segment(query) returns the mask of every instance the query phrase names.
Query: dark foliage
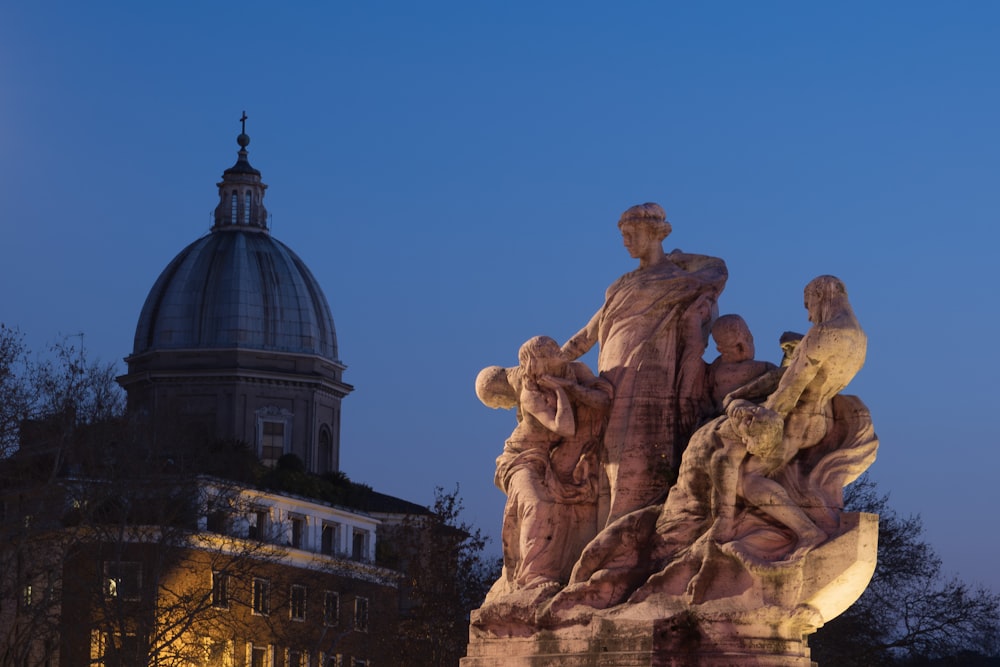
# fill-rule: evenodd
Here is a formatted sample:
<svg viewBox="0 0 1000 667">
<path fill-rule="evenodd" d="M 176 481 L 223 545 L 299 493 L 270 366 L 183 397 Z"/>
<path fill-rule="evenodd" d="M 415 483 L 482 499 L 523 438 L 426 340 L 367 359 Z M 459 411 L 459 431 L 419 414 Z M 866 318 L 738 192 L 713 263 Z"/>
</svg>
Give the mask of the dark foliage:
<svg viewBox="0 0 1000 667">
<path fill-rule="evenodd" d="M 885 665 L 929 666 L 994 664 L 1000 656 L 1000 596 L 984 588 L 970 586 L 956 578 L 947 578 L 942 572 L 942 563 L 930 545 L 921 539 L 923 527 L 919 516 L 899 517 L 888 505 L 888 497 L 877 493 L 874 483 L 864 476 L 847 489 L 845 504 L 849 509 L 879 514 L 878 564 L 871 583 L 860 599 L 842 615 L 834 619 L 810 638 L 813 659 L 821 665 L 835 665 L 839 667 L 879 667 Z"/>
<path fill-rule="evenodd" d="M 411 518 L 395 528 L 392 542 L 394 553 L 388 556 L 406 575 L 404 590 L 404 607 L 400 631 L 400 650 L 396 663 L 401 667 L 419 667 L 430 665 L 441 667 L 457 666 L 466 649 L 470 611 L 479 606 L 493 582 L 500 576 L 500 559 L 489 559 L 484 553 L 488 538 L 460 518 L 463 507 L 457 488 L 448 494 L 439 486 L 436 490 L 432 515 Z"/>
</svg>

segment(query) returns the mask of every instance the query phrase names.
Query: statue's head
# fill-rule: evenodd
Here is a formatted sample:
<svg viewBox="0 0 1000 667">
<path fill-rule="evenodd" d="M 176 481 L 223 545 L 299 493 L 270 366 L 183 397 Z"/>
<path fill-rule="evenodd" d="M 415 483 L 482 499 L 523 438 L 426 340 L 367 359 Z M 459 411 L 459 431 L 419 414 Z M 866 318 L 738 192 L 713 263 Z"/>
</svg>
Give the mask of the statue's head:
<svg viewBox="0 0 1000 667">
<path fill-rule="evenodd" d="M 727 409 L 728 420 L 734 431 L 744 444 L 749 453 L 763 460 L 770 470 L 776 468 L 783 462 L 786 453 L 785 449 L 790 443 L 784 443 L 784 418 L 775 411 L 742 399 L 731 402 Z"/>
<path fill-rule="evenodd" d="M 477 376 L 475 385 L 477 396 L 486 406 L 497 409 L 511 409 L 517 405 L 517 394 L 508 377 L 508 370 L 500 366 L 490 366 L 482 370 Z"/>
<path fill-rule="evenodd" d="M 618 223 L 619 230 L 628 225 L 635 225 L 644 227 L 650 231 L 652 237 L 661 242 L 671 233 L 672 228 L 666 217 L 664 209 L 656 203 L 646 203 L 630 207 L 622 215 Z"/>
<path fill-rule="evenodd" d="M 840 279 L 831 275 L 821 275 L 808 283 L 804 291 L 805 307 L 809 317 L 809 321 L 816 324 L 829 320 L 838 313 L 849 307 L 846 288 Z"/>
<path fill-rule="evenodd" d="M 521 368 L 529 376 L 538 376 L 548 374 L 560 374 L 565 368 L 567 362 L 557 342 L 548 336 L 535 336 L 524 343 L 519 350 L 518 357 Z"/>
<path fill-rule="evenodd" d="M 787 331 L 781 335 L 779 342 L 783 355 L 780 366 L 785 367 L 790 365 L 794 353 L 804 336 L 800 333 Z"/>
<path fill-rule="evenodd" d="M 753 337 L 746 322 L 741 316 L 734 314 L 728 314 L 720 317 L 716 320 L 712 327 L 711 333 L 723 362 L 731 363 L 753 359 L 755 354 L 755 349 Z"/>
</svg>

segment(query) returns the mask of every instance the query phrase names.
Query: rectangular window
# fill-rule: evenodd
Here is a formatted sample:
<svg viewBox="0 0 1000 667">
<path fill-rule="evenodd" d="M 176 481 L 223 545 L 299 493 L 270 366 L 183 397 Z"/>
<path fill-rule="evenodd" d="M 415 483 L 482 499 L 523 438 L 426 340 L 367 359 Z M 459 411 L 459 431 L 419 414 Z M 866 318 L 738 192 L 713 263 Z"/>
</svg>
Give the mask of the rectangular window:
<svg viewBox="0 0 1000 667">
<path fill-rule="evenodd" d="M 269 580 L 258 578 L 253 578 L 253 613 L 256 615 L 268 615 L 270 610 L 269 601 Z"/>
<path fill-rule="evenodd" d="M 333 555 L 337 550 L 337 545 L 338 525 L 334 523 L 324 523 L 322 527 L 321 540 L 321 553 L 328 555 Z"/>
<path fill-rule="evenodd" d="M 339 593 L 332 591 L 324 591 L 324 625 L 329 626 L 334 626 L 338 625 L 339 613 Z"/>
<path fill-rule="evenodd" d="M 248 518 L 248 538 L 264 541 L 268 539 L 270 531 L 269 520 L 270 516 L 268 510 L 261 509 L 253 512 Z"/>
<path fill-rule="evenodd" d="M 307 667 L 307 660 L 305 659 L 305 655 L 302 651 L 290 649 L 287 654 L 286 667 Z"/>
<path fill-rule="evenodd" d="M 354 627 L 356 631 L 368 632 L 369 614 L 369 602 L 368 598 L 358 596 L 355 600 Z"/>
<path fill-rule="evenodd" d="M 279 458 L 284 454 L 285 432 L 285 423 L 282 421 L 262 421 L 261 461 L 264 465 L 273 467 Z"/>
<path fill-rule="evenodd" d="M 249 661 L 250 667 L 271 667 L 270 655 L 269 647 L 265 645 L 251 645 L 250 650 L 250 657 Z"/>
<path fill-rule="evenodd" d="M 138 665 L 141 653 L 140 643 L 137 635 L 133 634 L 127 634 L 123 635 L 118 635 L 114 644 L 109 643 L 110 652 L 114 657 L 117 652 L 118 659 L 113 658 L 108 664 L 119 664 L 123 665 L 134 664 Z"/>
<path fill-rule="evenodd" d="M 22 590 L 22 604 L 23 608 L 30 608 L 33 603 L 33 590 L 31 584 L 25 584 Z"/>
<path fill-rule="evenodd" d="M 132 601 L 141 600 L 141 563 L 130 561 L 104 561 L 104 592 L 106 597 Z"/>
<path fill-rule="evenodd" d="M 353 667 L 368 667 L 368 663 L 367 659 L 359 658 L 354 658 L 353 663 Z"/>
<path fill-rule="evenodd" d="M 355 529 L 353 534 L 352 551 L 352 559 L 362 561 L 367 559 L 368 539 L 368 533 L 367 531 Z"/>
<path fill-rule="evenodd" d="M 142 654 L 141 646 L 138 636 L 134 634 L 125 634 L 101 632 L 97 630 L 92 630 L 91 637 L 90 655 L 91 659 L 90 664 L 94 664 L 110 666 L 124 666 L 139 665 Z"/>
<path fill-rule="evenodd" d="M 213 571 L 212 576 L 212 606 L 217 608 L 229 609 L 229 575 L 225 573 Z"/>
<path fill-rule="evenodd" d="M 234 646 L 232 640 L 219 639 L 215 639 L 205 636 L 201 636 L 196 639 L 195 645 L 199 646 L 200 650 L 200 654 L 199 659 L 191 663 L 191 667 L 197 666 L 200 667 L 234 667 L 235 658 L 234 651 Z"/>
<path fill-rule="evenodd" d="M 325 662 L 322 658 L 320 661 L 320 667 L 343 667 L 343 654 L 328 654 L 325 658 Z"/>
<path fill-rule="evenodd" d="M 290 516 L 291 532 L 291 546 L 294 548 L 300 549 L 304 548 L 305 520 L 302 516 Z"/>
<path fill-rule="evenodd" d="M 299 585 L 292 585 L 290 591 L 290 619 L 295 620 L 304 621 L 306 616 L 306 604 L 307 590 L 305 586 Z"/>
<path fill-rule="evenodd" d="M 216 509 L 211 511 L 207 517 L 207 531 L 219 534 L 229 534 L 229 521 L 230 519 L 228 511 Z"/>
</svg>

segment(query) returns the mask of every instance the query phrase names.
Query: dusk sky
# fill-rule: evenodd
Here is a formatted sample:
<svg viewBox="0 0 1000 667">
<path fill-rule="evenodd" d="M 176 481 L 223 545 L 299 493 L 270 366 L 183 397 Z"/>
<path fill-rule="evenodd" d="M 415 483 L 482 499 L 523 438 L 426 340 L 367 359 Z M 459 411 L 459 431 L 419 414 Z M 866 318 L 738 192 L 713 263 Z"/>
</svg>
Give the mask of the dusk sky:
<svg viewBox="0 0 1000 667">
<path fill-rule="evenodd" d="M 434 487 L 460 488 L 469 522 L 498 537 L 504 496 L 492 483 L 495 460 L 515 423 L 514 413 L 487 409 L 474 396 L 473 378 L 487 364 L 514 365 L 519 344 L 539 333 L 564 341 L 589 320 L 613 280 L 634 267 L 615 225 L 624 208 L 650 200 L 663 204 L 674 230 L 664 246 L 722 257 L 731 272 L 719 311 L 744 315 L 755 335 L 758 358 L 778 361 L 780 333 L 808 330 L 801 291 L 810 278 L 827 273 L 842 277 L 869 342 L 867 364 L 848 389 L 869 404 L 882 445 L 871 475 L 899 514 L 919 513 L 946 572 L 1000 591 L 998 390 L 997 246 L 1000 223 L 1000 4 L 985 2 L 594 2 L 41 2 L 4 2 L 0 19 L 0 321 L 20 328 L 36 352 L 65 335 L 83 334 L 88 354 L 125 367 L 142 303 L 161 270 L 188 243 L 209 231 L 221 173 L 235 162 L 240 113 L 246 109 L 250 163 L 262 172 L 273 234 L 299 254 L 322 284 L 334 315 L 346 380 L 356 389 L 343 403 L 342 468 L 353 480 L 422 504 L 432 503 Z"/>
</svg>

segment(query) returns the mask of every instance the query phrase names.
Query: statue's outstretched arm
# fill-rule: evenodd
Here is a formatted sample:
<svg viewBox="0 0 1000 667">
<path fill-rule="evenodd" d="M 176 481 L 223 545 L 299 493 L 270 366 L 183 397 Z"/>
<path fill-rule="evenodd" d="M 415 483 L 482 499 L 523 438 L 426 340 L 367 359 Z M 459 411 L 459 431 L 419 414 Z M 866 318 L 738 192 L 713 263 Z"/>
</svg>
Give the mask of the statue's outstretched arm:
<svg viewBox="0 0 1000 667">
<path fill-rule="evenodd" d="M 561 349 L 565 357 L 571 361 L 578 358 L 590 350 L 598 342 L 598 331 L 601 312 L 599 310 L 584 327 L 564 344 Z"/>
<path fill-rule="evenodd" d="M 566 386 L 572 398 L 589 407 L 603 408 L 609 405 L 613 396 L 613 389 L 610 383 L 594 375 L 585 364 L 578 362 L 570 364 L 576 381 Z"/>
<path fill-rule="evenodd" d="M 752 400 L 771 395 L 779 387 L 781 379 L 787 369 L 786 367 L 778 367 L 769 371 L 752 381 L 734 390 L 725 396 L 722 403 L 723 410 L 726 410 L 733 401 L 739 399 Z"/>
</svg>

